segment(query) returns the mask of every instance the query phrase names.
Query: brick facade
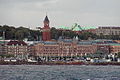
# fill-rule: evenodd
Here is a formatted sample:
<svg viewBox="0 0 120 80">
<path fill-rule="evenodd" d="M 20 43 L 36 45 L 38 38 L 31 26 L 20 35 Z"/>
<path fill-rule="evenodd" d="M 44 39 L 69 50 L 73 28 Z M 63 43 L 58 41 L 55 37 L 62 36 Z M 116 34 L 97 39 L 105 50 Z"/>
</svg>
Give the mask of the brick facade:
<svg viewBox="0 0 120 80">
<path fill-rule="evenodd" d="M 42 40 L 45 41 L 50 41 L 51 39 L 50 29 L 49 24 L 49 20 L 47 16 L 46 16 L 44 20 L 44 27 L 42 29 Z"/>
<path fill-rule="evenodd" d="M 81 56 L 86 54 L 97 53 L 95 52 L 99 51 L 103 53 L 109 53 L 109 45 L 92 44 L 92 43 L 89 44 L 88 42 L 84 43 L 85 42 L 79 42 L 69 41 L 71 42 L 67 41 L 69 42 L 59 41 L 55 42 L 50 41 L 48 42 L 41 42 L 37 44 L 33 45 L 35 46 L 35 54 L 38 56 Z"/>
</svg>

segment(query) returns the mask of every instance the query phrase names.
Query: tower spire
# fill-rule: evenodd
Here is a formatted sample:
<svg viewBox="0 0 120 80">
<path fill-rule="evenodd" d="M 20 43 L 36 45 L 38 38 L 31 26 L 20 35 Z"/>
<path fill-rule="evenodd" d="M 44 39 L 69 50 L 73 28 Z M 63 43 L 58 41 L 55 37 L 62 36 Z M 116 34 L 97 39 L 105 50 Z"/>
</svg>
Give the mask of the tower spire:
<svg viewBox="0 0 120 80">
<path fill-rule="evenodd" d="M 49 20 L 47 16 L 47 14 L 44 20 L 44 22 L 49 22 Z"/>
<path fill-rule="evenodd" d="M 46 15 L 47 17 L 47 13 L 46 11 Z"/>
<path fill-rule="evenodd" d="M 49 27 L 49 22 L 50 22 L 48 18 L 47 13 L 46 16 L 44 20 L 44 27 Z"/>
<path fill-rule="evenodd" d="M 50 31 L 49 22 L 49 20 L 46 13 L 46 16 L 44 20 L 44 25 L 43 29 L 42 36 L 43 41 L 47 41 L 51 40 Z"/>
</svg>

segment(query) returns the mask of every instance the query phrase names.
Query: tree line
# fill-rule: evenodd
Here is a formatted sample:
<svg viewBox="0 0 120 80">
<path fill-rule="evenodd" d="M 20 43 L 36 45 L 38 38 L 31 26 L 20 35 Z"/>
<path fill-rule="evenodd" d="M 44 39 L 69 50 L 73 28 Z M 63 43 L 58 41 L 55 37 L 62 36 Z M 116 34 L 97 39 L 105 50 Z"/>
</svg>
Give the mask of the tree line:
<svg viewBox="0 0 120 80">
<path fill-rule="evenodd" d="M 55 40 L 59 39 L 59 37 L 73 39 L 74 37 L 78 37 L 78 40 L 85 40 L 92 39 L 96 39 L 99 37 L 95 34 L 90 32 L 85 32 L 85 31 L 81 33 L 77 33 L 71 30 L 60 30 L 53 27 L 51 29 L 51 35 L 52 39 L 57 39 Z"/>
<path fill-rule="evenodd" d="M 39 31 L 41 30 L 34 30 L 21 26 L 17 28 L 13 26 L 3 25 L 4 26 L 0 26 L 0 37 L 3 37 L 3 35 L 4 37 L 3 32 L 5 32 L 5 38 L 6 40 L 10 39 L 15 40 L 22 40 L 26 38 L 30 41 L 38 41 L 42 39 L 42 32 Z M 61 37 L 63 38 L 67 38 L 72 39 L 75 37 L 78 37 L 79 40 L 83 40 L 94 39 L 107 39 L 120 40 L 120 36 L 118 35 L 106 35 L 106 36 L 101 34 L 100 36 L 99 36 L 95 34 L 90 32 L 86 32 L 84 31 L 81 33 L 80 34 L 70 30 L 61 30 L 57 29 L 54 27 L 52 27 L 51 30 L 51 38 L 57 40 Z"/>
<path fill-rule="evenodd" d="M 81 33 L 77 33 L 73 31 L 69 30 L 60 30 L 53 27 L 52 29 L 51 27 L 51 32 L 52 36 L 51 34 L 52 39 L 56 39 L 56 40 L 61 36 L 64 38 L 68 38 L 72 39 L 77 36 L 79 40 L 83 40 L 96 39 L 107 39 L 116 40 L 120 40 L 120 35 L 103 35 L 105 34 L 96 35 L 95 33 L 84 31 L 86 30 L 81 31 Z"/>
<path fill-rule="evenodd" d="M 4 26 L 0 26 L 0 37 L 3 37 L 4 36 L 3 32 L 5 32 L 5 39 L 8 40 L 10 39 L 15 40 L 22 40 L 26 38 L 31 41 L 41 40 L 40 39 L 42 38 L 42 32 L 39 31 L 41 30 L 34 30 L 21 26 L 17 28 L 13 26 L 3 25 Z M 86 40 L 90 37 L 92 38 L 96 38 L 96 35 L 92 33 L 88 32 L 87 32 L 80 34 L 80 35 L 72 31 L 68 30 L 69 31 L 65 30 L 59 30 L 53 27 L 51 29 L 51 38 L 57 40 L 59 39 L 59 37 L 65 38 L 69 38 L 72 39 L 76 36 L 78 36 L 79 39 Z"/>
<path fill-rule="evenodd" d="M 4 26 L 0 26 L 0 37 L 5 37 L 6 40 L 10 39 L 15 40 L 22 40 L 26 38 L 30 40 L 37 40 L 40 38 L 38 38 L 41 34 L 42 33 L 38 30 L 32 30 L 28 28 L 23 27 L 21 26 L 17 28 L 13 26 L 3 25 Z M 2 33 L 5 32 L 5 35 Z"/>
</svg>

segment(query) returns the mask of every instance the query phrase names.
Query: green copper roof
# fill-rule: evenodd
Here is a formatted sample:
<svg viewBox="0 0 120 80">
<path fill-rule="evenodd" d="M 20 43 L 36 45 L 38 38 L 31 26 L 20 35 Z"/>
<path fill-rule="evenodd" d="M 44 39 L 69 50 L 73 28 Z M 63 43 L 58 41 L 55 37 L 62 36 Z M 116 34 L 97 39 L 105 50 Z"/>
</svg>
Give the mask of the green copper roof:
<svg viewBox="0 0 120 80">
<path fill-rule="evenodd" d="M 3 40 L 3 37 L 0 37 L 0 40 Z"/>
<path fill-rule="evenodd" d="M 69 30 L 70 28 L 71 27 L 63 26 L 59 26 L 58 29 L 62 29 Z"/>
<path fill-rule="evenodd" d="M 82 30 L 78 27 L 76 27 L 72 30 L 75 31 L 80 31 Z"/>
<path fill-rule="evenodd" d="M 74 23 L 71 28 L 72 31 L 79 31 L 83 30 L 80 25 L 79 25 L 76 23 Z"/>
<path fill-rule="evenodd" d="M 98 27 L 92 26 L 85 26 L 81 28 L 84 30 L 91 29 L 96 29 Z"/>
<path fill-rule="evenodd" d="M 62 29 L 69 30 L 78 31 L 91 29 L 96 29 L 98 27 L 92 26 L 81 26 L 76 23 L 74 24 L 73 25 L 69 27 L 65 26 L 59 26 L 58 29 Z"/>
<path fill-rule="evenodd" d="M 120 44 L 116 43 L 112 44 L 110 44 L 108 45 L 115 46 L 120 46 Z"/>
</svg>

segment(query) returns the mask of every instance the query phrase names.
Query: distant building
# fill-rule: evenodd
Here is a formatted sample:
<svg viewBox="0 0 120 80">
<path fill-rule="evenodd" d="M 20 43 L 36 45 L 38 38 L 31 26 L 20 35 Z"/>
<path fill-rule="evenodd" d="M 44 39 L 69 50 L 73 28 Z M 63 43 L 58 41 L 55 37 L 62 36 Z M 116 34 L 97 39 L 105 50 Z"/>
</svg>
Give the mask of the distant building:
<svg viewBox="0 0 120 80">
<path fill-rule="evenodd" d="M 108 54 L 109 52 L 110 54 L 110 45 L 102 41 L 75 41 L 71 39 L 66 39 L 59 41 L 60 40 L 56 41 L 42 41 L 34 45 L 33 45 L 35 49 L 34 52 L 35 50 L 35 55 L 38 56 L 83 56 L 83 55 L 95 53 L 99 51 L 99 52 Z"/>
<path fill-rule="evenodd" d="M 36 56 L 48 56 L 53 57 L 57 56 L 66 57 L 78 56 L 82 56 L 88 54 L 93 54 L 98 52 L 107 54 L 112 53 L 116 53 L 120 52 L 120 44 L 114 41 L 110 40 L 93 40 L 87 41 L 89 40 L 83 41 L 79 41 L 76 39 L 60 39 L 57 41 L 42 41 L 36 42 L 32 44 L 28 45 L 25 42 L 21 41 L 12 41 L 8 42 L 4 47 L 3 43 L 1 46 L 0 44 L 0 54 L 6 53 L 7 54 L 12 54 L 18 58 L 23 59 L 25 59 L 29 56 L 27 55 Z"/>
<path fill-rule="evenodd" d="M 84 32 L 88 32 L 96 34 L 96 29 L 89 29 L 87 30 L 83 30 L 82 33 Z"/>
<path fill-rule="evenodd" d="M 51 39 L 50 29 L 49 24 L 50 22 L 47 16 L 46 16 L 44 20 L 44 27 L 42 29 L 42 40 L 45 41 L 50 41 Z"/>
<path fill-rule="evenodd" d="M 28 47 L 26 43 L 22 41 L 13 41 L 15 40 L 8 42 L 7 45 L 7 52 L 8 54 L 12 54 L 19 58 L 25 59 L 27 57 L 28 53 Z"/>
<path fill-rule="evenodd" d="M 120 35 L 120 27 L 100 27 L 96 30 L 96 34 L 99 35 Z"/>
<path fill-rule="evenodd" d="M 110 53 L 110 46 L 107 44 L 96 44 L 96 49 L 97 47 L 96 51 L 97 49 L 96 53 L 97 52 L 108 54 Z"/>
<path fill-rule="evenodd" d="M 110 53 L 116 53 L 120 52 L 120 44 L 114 43 L 116 44 L 110 44 Z"/>
<path fill-rule="evenodd" d="M 58 51 L 59 47 L 56 42 L 47 41 L 45 42 L 41 42 L 37 44 L 34 45 L 35 50 L 35 54 L 38 56 L 57 56 L 59 52 L 59 49 Z"/>
<path fill-rule="evenodd" d="M 0 41 L 0 54 L 3 54 L 3 42 Z"/>
<path fill-rule="evenodd" d="M 92 26 L 80 26 L 79 24 L 75 23 L 73 25 L 69 27 L 65 26 L 58 26 L 58 30 L 71 31 L 72 31 L 79 34 L 86 32 L 96 33 L 96 28 L 98 27 Z"/>
<path fill-rule="evenodd" d="M 6 43 L 8 42 L 0 40 L 0 54 L 7 54 L 7 48 Z"/>
<path fill-rule="evenodd" d="M 36 56 L 35 51 L 35 45 L 34 47 L 32 43 L 31 45 L 28 45 L 28 55 L 32 56 Z"/>
<path fill-rule="evenodd" d="M 98 48 L 94 45 L 90 44 L 84 44 L 82 45 L 78 44 L 77 47 L 77 55 L 79 55 L 83 56 L 83 55 L 96 53 L 97 49 Z"/>
</svg>

